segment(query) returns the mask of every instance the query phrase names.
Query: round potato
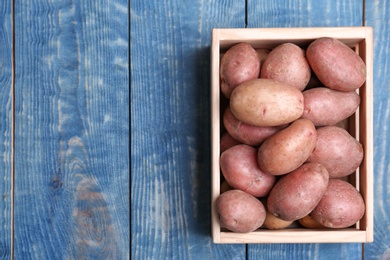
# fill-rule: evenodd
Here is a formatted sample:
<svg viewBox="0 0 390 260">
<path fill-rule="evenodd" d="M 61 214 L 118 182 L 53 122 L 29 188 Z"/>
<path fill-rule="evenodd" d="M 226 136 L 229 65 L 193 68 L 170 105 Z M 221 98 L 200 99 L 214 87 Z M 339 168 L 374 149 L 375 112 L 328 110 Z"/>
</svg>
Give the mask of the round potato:
<svg viewBox="0 0 390 260">
<path fill-rule="evenodd" d="M 350 116 L 355 112 L 358 107 L 360 103 L 360 96 L 354 91 L 346 92 L 334 90 L 327 88 L 314 88 L 303 92 L 304 100 L 304 110 L 302 116 L 304 118 L 311 120 L 315 126 L 319 126 L 334 125 Z"/>
<path fill-rule="evenodd" d="M 220 225 L 234 232 L 244 233 L 251 232 L 261 227 L 264 222 L 266 214 L 265 209 L 263 205 L 259 200 L 252 196 L 242 191 L 238 190 L 230 190 L 225 192 L 219 196 L 216 202 L 216 209 L 219 216 Z"/>
<path fill-rule="evenodd" d="M 222 153 L 228 149 L 236 145 L 241 144 L 240 142 L 235 139 L 227 132 L 223 134 L 220 139 L 220 153 Z"/>
<path fill-rule="evenodd" d="M 275 176 L 271 175 L 260 170 L 257 164 L 257 149 L 247 145 L 241 144 L 230 148 L 221 154 L 220 161 L 221 170 L 225 179 L 230 186 L 236 189 L 239 189 L 256 197 L 262 197 L 268 195 L 276 180 Z"/>
<path fill-rule="evenodd" d="M 268 197 L 267 204 L 268 210 L 277 217 L 286 221 L 293 221 L 302 218 L 310 213 L 316 206 L 326 191 L 329 179 L 328 173 L 325 167 L 320 164 L 314 163 L 306 163 L 292 172 L 284 176 L 275 184 Z"/>
<path fill-rule="evenodd" d="M 322 224 L 323 226 L 331 228 L 345 228 L 353 225 L 363 217 L 365 210 L 365 206 L 364 201 L 361 195 L 354 186 L 347 182 L 339 179 L 330 179 L 326 192 L 318 204 L 311 213 L 312 217 L 318 222 Z"/>
<path fill-rule="evenodd" d="M 310 79 L 311 71 L 310 67 L 305 57 L 304 51 L 298 46 L 292 43 L 285 43 L 279 45 L 272 50 L 268 55 L 263 64 L 261 68 L 260 77 L 273 79 L 287 84 L 296 88 L 301 91 L 305 88 L 308 83 Z"/>
<path fill-rule="evenodd" d="M 304 108 L 303 95 L 298 89 L 277 81 L 270 79 L 260 78 L 242 83 L 233 90 L 230 101 L 230 107 L 233 114 L 238 120 L 244 123 L 257 126 L 278 126 L 289 123 L 301 117 Z"/>
<path fill-rule="evenodd" d="M 362 86 L 366 78 L 366 67 L 364 62 L 359 55 L 346 45 L 340 41 L 334 38 L 324 37 L 325 38 L 320 38 L 312 42 L 308 47 L 306 52 L 306 56 L 309 63 L 314 72 L 322 83 L 329 88 L 342 91 L 352 91 Z"/>
<path fill-rule="evenodd" d="M 315 148 L 316 144 L 317 133 L 312 121 L 305 119 L 298 119 L 285 129 L 281 130 L 264 141 L 264 143 L 259 147 L 257 159 L 259 167 L 265 172 L 274 175 L 282 175 L 293 171 L 305 162 Z"/>
<path fill-rule="evenodd" d="M 315 220 L 313 218 L 310 214 L 306 216 L 298 220 L 298 221 L 303 227 L 308 228 L 324 228 L 324 226 Z"/>
<path fill-rule="evenodd" d="M 223 56 L 221 60 L 220 70 L 221 88 L 222 93 L 228 98 L 229 98 L 233 89 L 238 85 L 246 81 L 257 78 L 259 77 L 260 69 L 260 60 L 258 55 L 254 48 L 250 45 L 246 43 L 240 43 L 231 47 Z"/>
<path fill-rule="evenodd" d="M 226 129 L 229 134 L 236 140 L 244 144 L 254 146 L 258 146 L 265 141 L 264 140 L 287 126 L 288 125 L 276 126 L 255 126 L 240 122 L 232 113 L 230 107 L 226 107 L 223 117 L 223 122 Z"/>
<path fill-rule="evenodd" d="M 272 214 L 266 209 L 266 216 L 265 220 L 263 224 L 264 227 L 271 230 L 277 230 L 286 228 L 292 224 L 294 222 L 292 221 L 286 221 L 279 218 Z"/>
<path fill-rule="evenodd" d="M 316 147 L 312 154 L 309 157 L 307 161 L 320 163 L 326 167 L 329 173 L 330 178 L 339 178 L 347 176 L 354 172 L 360 165 L 363 159 L 363 149 L 362 145 L 345 130 L 336 126 L 326 126 L 317 129 L 317 142 Z"/>
</svg>

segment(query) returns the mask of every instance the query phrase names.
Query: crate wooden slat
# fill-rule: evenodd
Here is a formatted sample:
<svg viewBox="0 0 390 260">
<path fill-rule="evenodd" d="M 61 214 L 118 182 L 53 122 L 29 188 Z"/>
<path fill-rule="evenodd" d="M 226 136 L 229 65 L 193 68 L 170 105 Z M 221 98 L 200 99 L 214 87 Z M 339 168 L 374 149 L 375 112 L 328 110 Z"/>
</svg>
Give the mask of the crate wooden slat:
<svg viewBox="0 0 390 260">
<path fill-rule="evenodd" d="M 323 27 L 319 28 L 262 28 L 240 29 L 216 29 L 212 30 L 211 54 L 211 131 L 212 189 L 211 193 L 212 199 L 212 235 L 214 243 L 331 243 L 354 242 L 373 242 L 373 236 L 373 124 L 373 76 L 372 72 L 373 64 L 373 36 L 371 27 Z M 220 55 L 233 45 L 240 42 L 247 42 L 255 48 L 272 48 L 284 42 L 294 43 L 302 47 L 306 47 L 314 40 L 321 37 L 335 37 L 355 50 L 366 63 L 367 71 L 366 82 L 358 91 L 361 98 L 361 102 L 358 112 L 353 115 L 349 122 L 352 126 L 350 132 L 354 136 L 361 142 L 364 148 L 364 160 L 354 175 L 350 179 L 351 183 L 357 185 L 357 189 L 361 192 L 366 204 L 366 213 L 354 228 L 335 230 L 328 229 L 322 230 L 302 229 L 290 229 L 278 231 L 260 229 L 254 232 L 243 234 L 239 234 L 231 232 L 221 232 L 217 214 L 214 207 L 215 201 L 220 194 L 220 170 L 219 161 L 220 149 L 219 145 L 221 128 L 220 123 L 221 116 L 220 105 L 221 101 L 220 97 L 219 70 Z"/>
</svg>

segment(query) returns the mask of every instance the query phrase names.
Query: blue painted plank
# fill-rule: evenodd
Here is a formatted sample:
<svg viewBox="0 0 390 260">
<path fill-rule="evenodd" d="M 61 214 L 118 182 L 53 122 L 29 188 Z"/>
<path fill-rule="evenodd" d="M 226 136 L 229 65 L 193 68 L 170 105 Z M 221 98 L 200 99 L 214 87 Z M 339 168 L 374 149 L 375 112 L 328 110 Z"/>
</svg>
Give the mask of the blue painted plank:
<svg viewBox="0 0 390 260">
<path fill-rule="evenodd" d="M 11 171 L 12 159 L 12 29 L 11 0 L 5 0 L 0 2 L 0 94 L 0 178 L 0 196 L 1 200 L 0 205 L 0 259 L 5 259 L 10 258 L 11 252 L 11 196 L 12 198 L 11 189 L 12 175 Z"/>
<path fill-rule="evenodd" d="M 390 11 L 390 1 L 384 1 L 377 0 L 373 1 L 366 1 L 365 24 L 373 27 L 374 33 L 374 67 L 373 71 L 374 85 L 374 188 L 374 243 L 364 245 L 364 259 L 390 259 L 390 161 L 389 157 L 390 135 L 390 130 L 388 122 L 390 121 L 390 94 L 389 90 L 390 74 L 390 64 L 389 60 L 390 52 L 390 21 L 388 15 Z"/>
<path fill-rule="evenodd" d="M 210 55 L 211 29 L 215 27 L 245 27 L 245 0 L 232 0 L 218 1 L 186 0 L 156 1 L 133 0 L 130 6 L 131 30 L 131 187 L 132 259 L 245 259 L 245 245 L 214 245 L 211 239 L 210 128 Z"/>
<path fill-rule="evenodd" d="M 16 46 L 15 173 L 15 259 L 129 259 L 130 228 L 129 223 L 129 123 L 128 6 L 127 0 L 116 0 L 110 1 L 37 0 L 33 1 L 15 1 Z"/>
<path fill-rule="evenodd" d="M 272 1 L 260 0 L 262 1 L 248 0 L 248 27 L 308 27 L 331 26 L 361 26 L 363 19 L 363 2 L 343 0 L 339 1 L 319 1 L 311 0 L 293 1 L 289 0 L 277 1 Z M 286 259 L 360 259 L 362 255 L 362 245 L 357 243 L 351 244 L 286 244 L 264 245 L 248 245 L 248 259 Z"/>
</svg>

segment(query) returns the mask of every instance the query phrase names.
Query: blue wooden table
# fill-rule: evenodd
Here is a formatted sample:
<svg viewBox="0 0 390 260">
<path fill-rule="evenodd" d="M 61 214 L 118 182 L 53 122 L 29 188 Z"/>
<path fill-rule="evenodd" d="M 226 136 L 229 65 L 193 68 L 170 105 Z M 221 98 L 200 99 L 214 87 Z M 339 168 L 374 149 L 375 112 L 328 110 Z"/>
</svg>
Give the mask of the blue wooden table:
<svg viewBox="0 0 390 260">
<path fill-rule="evenodd" d="M 131 94 L 131 256 L 136 259 L 390 259 L 390 161 L 388 157 L 390 150 L 390 107 L 389 103 L 390 91 L 390 0 L 338 0 L 328 1 L 306 0 L 295 1 L 241 0 L 208 1 L 202 0 L 176 0 L 158 1 L 132 0 L 130 4 L 131 38 L 130 54 Z M 285 244 L 217 245 L 212 243 L 210 229 L 210 47 L 212 28 L 277 27 L 359 26 L 373 26 L 375 41 L 374 81 L 375 87 L 374 91 L 375 215 L 374 244 Z"/>
</svg>

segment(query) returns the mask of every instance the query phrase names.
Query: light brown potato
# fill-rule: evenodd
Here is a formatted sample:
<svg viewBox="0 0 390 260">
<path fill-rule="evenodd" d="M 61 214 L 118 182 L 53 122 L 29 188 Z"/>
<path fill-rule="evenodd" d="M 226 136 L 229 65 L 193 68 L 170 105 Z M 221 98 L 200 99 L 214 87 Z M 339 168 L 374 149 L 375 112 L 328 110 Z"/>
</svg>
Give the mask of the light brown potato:
<svg viewBox="0 0 390 260">
<path fill-rule="evenodd" d="M 259 167 L 265 172 L 274 175 L 282 175 L 293 171 L 305 162 L 315 148 L 316 144 L 317 133 L 315 128 L 311 121 L 306 119 L 300 119 L 295 121 L 289 126 L 266 139 L 259 149 L 257 158 Z"/>
<path fill-rule="evenodd" d="M 260 170 L 257 164 L 257 149 L 247 145 L 241 144 L 230 148 L 221 154 L 220 161 L 221 170 L 225 179 L 230 186 L 236 189 L 239 189 L 256 197 L 263 197 L 267 195 L 273 186 L 276 180 L 275 176 L 271 175 Z"/>
<path fill-rule="evenodd" d="M 317 129 L 317 141 L 316 148 L 310 156 L 307 161 L 320 163 L 326 167 L 329 173 L 330 178 L 339 178 L 347 176 L 354 172 L 360 165 L 363 159 L 363 149 L 362 145 L 345 130 L 336 126 L 325 126 Z"/>
<path fill-rule="evenodd" d="M 274 48 L 268 55 L 263 64 L 261 68 L 260 77 L 265 78 L 273 79 L 287 84 L 296 88 L 301 91 L 305 88 L 308 83 L 310 79 L 311 71 L 310 67 L 305 57 L 304 51 L 298 46 L 292 43 L 283 43 Z"/>
<path fill-rule="evenodd" d="M 304 110 L 302 116 L 304 118 L 311 120 L 315 126 L 319 126 L 334 125 L 352 115 L 357 109 L 360 103 L 360 96 L 354 91 L 347 92 L 334 90 L 327 88 L 314 88 L 303 92 L 304 100 Z"/>
<path fill-rule="evenodd" d="M 265 141 L 264 140 L 287 126 L 288 125 L 276 126 L 255 126 L 247 124 L 241 122 L 235 117 L 231 111 L 230 107 L 226 107 L 223 117 L 223 122 L 226 129 L 229 134 L 236 140 L 241 143 L 253 146 L 258 146 Z"/>
<path fill-rule="evenodd" d="M 260 67 L 260 60 L 258 55 L 254 48 L 250 45 L 246 43 L 240 43 L 231 47 L 223 56 L 221 60 L 220 71 L 221 86 L 221 90 L 225 97 L 229 98 L 233 89 L 238 85 L 246 81 L 254 79 L 259 77 Z"/>
<path fill-rule="evenodd" d="M 219 196 L 216 202 L 216 208 L 221 226 L 226 228 L 234 232 L 243 233 L 251 232 L 261 227 L 264 222 L 266 214 L 265 208 L 261 202 L 257 199 L 251 195 L 239 190 L 231 190 L 225 192 Z"/>
<path fill-rule="evenodd" d="M 295 88 L 271 79 L 262 79 L 260 78 L 243 83 L 236 87 L 232 93 L 230 103 L 230 107 L 233 114 L 238 120 L 244 123 L 257 126 L 278 126 L 289 123 L 301 117 L 304 108 L 303 95 L 300 91 Z"/>
<path fill-rule="evenodd" d="M 330 179 L 326 192 L 318 204 L 314 209 L 311 214 L 314 219 L 326 227 L 333 228 L 345 228 L 353 225 L 363 217 L 365 210 L 365 206 L 364 201 L 361 195 L 354 186 L 347 182 L 339 179 Z"/>
<path fill-rule="evenodd" d="M 326 191 L 329 179 L 328 173 L 325 167 L 320 164 L 314 163 L 306 163 L 292 172 L 284 176 L 275 184 L 268 197 L 267 203 L 267 207 L 270 212 L 277 217 L 286 221 L 292 221 L 300 219 L 309 214 L 316 206 Z"/>
<path fill-rule="evenodd" d="M 262 227 L 264 227 L 271 230 L 278 230 L 286 228 L 292 224 L 294 222 L 292 221 L 286 221 L 281 219 L 277 217 L 272 214 L 266 209 L 266 217 Z"/>
<path fill-rule="evenodd" d="M 349 47 L 337 39 L 325 37 L 324 38 L 320 38 L 311 43 L 307 49 L 306 56 L 309 63 L 314 72 L 322 83 L 329 88 L 342 91 L 352 91 L 362 86 L 366 78 L 366 67 L 364 61 Z"/>
<path fill-rule="evenodd" d="M 227 132 L 223 134 L 220 139 L 220 153 L 222 153 L 228 149 L 236 145 L 241 144 L 241 142 L 240 142 L 235 139 Z"/>
<path fill-rule="evenodd" d="M 324 228 L 324 226 L 315 220 L 313 218 L 310 214 L 298 220 L 301 225 L 306 228 Z"/>
</svg>

